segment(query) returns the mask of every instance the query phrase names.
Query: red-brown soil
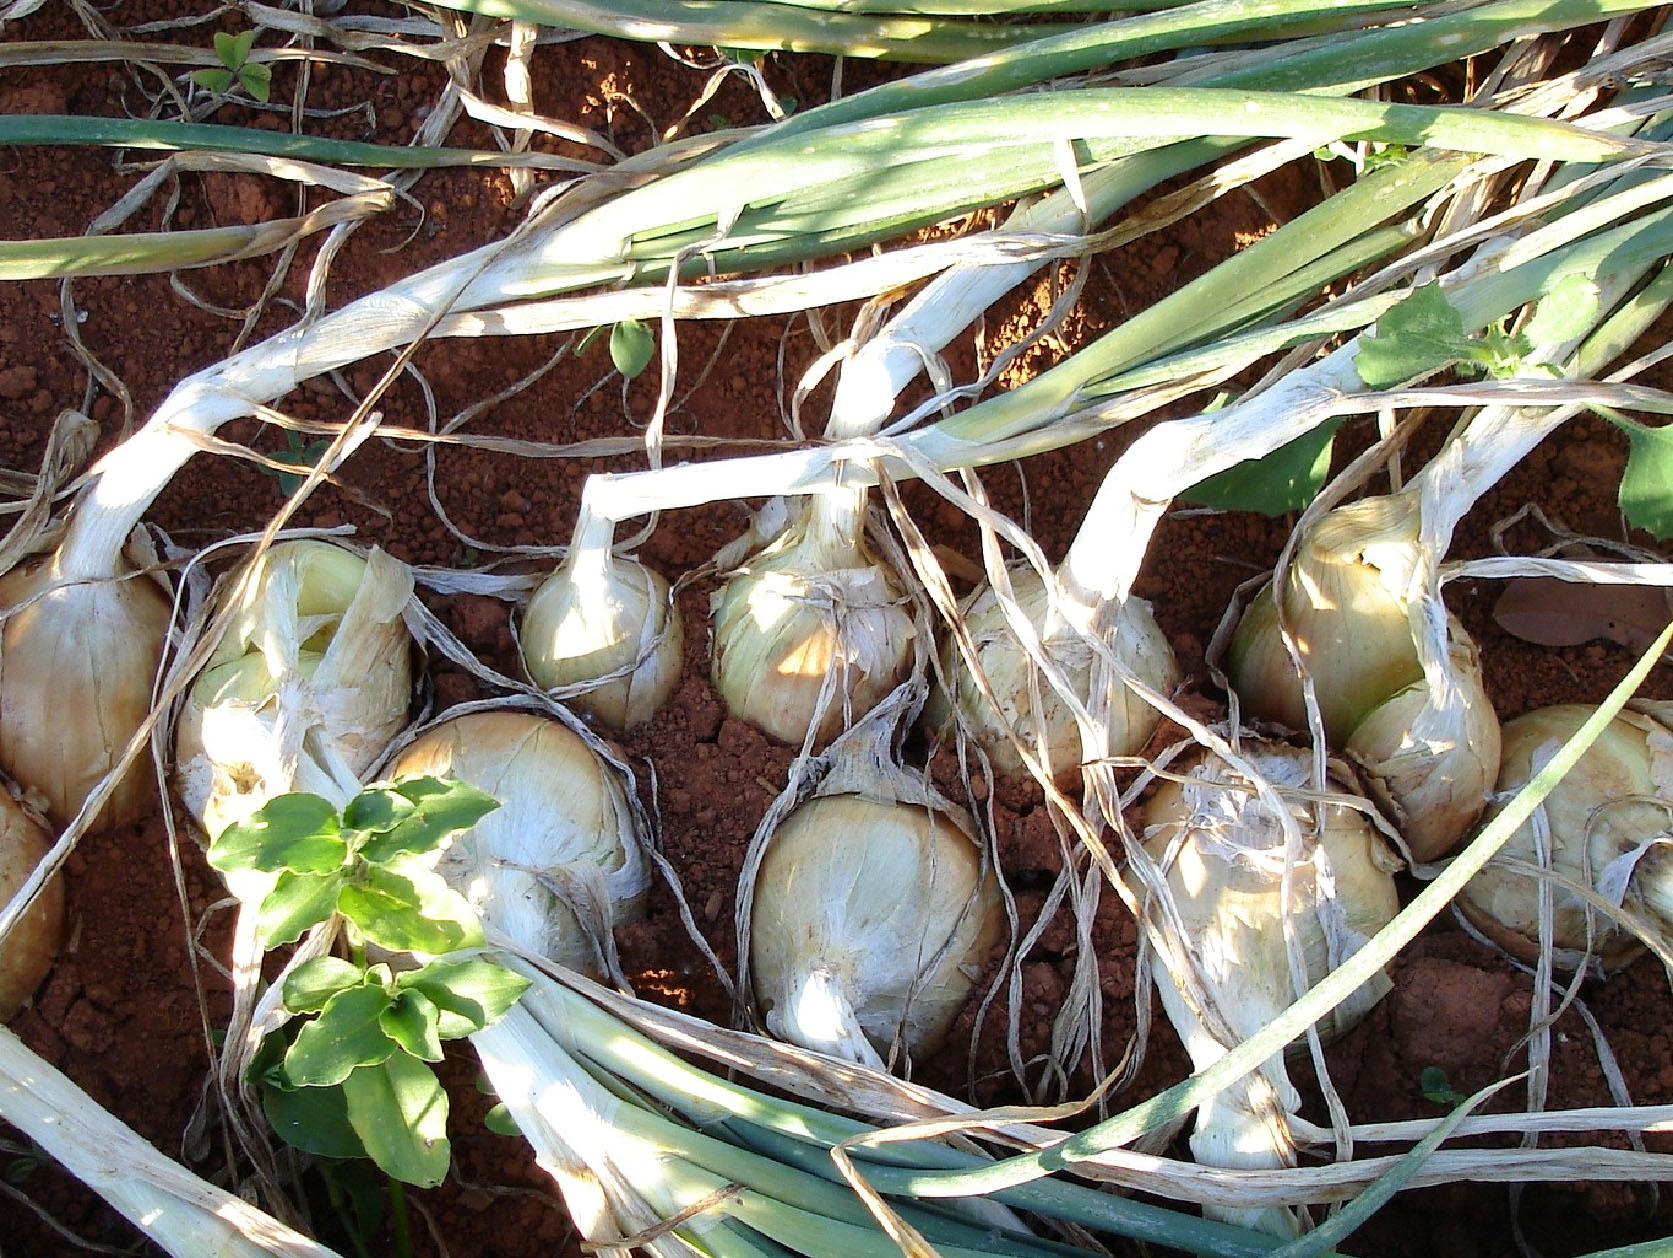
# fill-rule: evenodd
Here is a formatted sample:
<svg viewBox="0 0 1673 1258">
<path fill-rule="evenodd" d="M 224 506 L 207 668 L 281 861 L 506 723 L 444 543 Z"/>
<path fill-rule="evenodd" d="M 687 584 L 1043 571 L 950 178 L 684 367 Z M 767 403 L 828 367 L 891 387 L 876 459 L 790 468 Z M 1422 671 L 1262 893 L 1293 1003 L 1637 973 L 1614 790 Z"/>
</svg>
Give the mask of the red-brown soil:
<svg viewBox="0 0 1673 1258">
<path fill-rule="evenodd" d="M 193 842 L 171 851 L 161 822 L 85 839 L 67 866 L 70 944 L 33 1003 L 12 1022 L 18 1034 L 166 1152 L 176 1156 L 204 1091 L 207 1057 L 199 990 L 211 1022 L 223 1011 L 225 985 L 208 965 L 189 965 L 191 924 L 207 914 L 206 947 L 224 945 L 228 914 Z M 0 467 L 33 471 L 58 411 L 85 406 L 109 443 L 148 414 L 176 380 L 230 352 L 241 324 L 189 302 L 161 276 L 84 279 L 71 285 L 85 348 L 131 392 L 132 411 L 91 377 L 66 337 L 59 283 L 41 280 L 0 287 Z M 567 541 L 583 477 L 603 464 L 443 446 L 435 455 L 439 516 L 426 493 L 423 455 L 412 445 L 376 438 L 302 508 L 297 524 L 354 527 L 357 536 L 411 562 L 451 567 Z M 670 705 L 625 741 L 626 754 L 656 786 L 662 841 L 702 929 L 729 966 L 734 885 L 746 840 L 783 781 L 792 753 L 726 716 L 707 679 L 707 610 L 712 578 L 685 587 L 686 675 Z M 1417 1080 L 1435 1065 L 1463 1092 L 1516 1069 L 1531 981 L 1446 921 L 1438 923 L 1394 967 L 1395 993 L 1328 1053 L 1337 1086 L 1356 1121 L 1437 1116 Z M 473 419 L 465 432 L 560 443 L 638 431 L 655 402 L 654 370 L 624 389 L 600 343 L 577 355 L 557 336 L 431 343 L 414 359 L 442 420 L 558 357 L 540 382 Z M 454 1095 L 455 1180 L 411 1198 L 422 1211 L 414 1252 L 518 1258 L 576 1250 L 562 1206 L 519 1142 L 484 1132 L 468 1049 L 458 1047 L 445 1070 Z M 777 441 L 790 389 L 820 348 L 806 318 L 681 326 L 682 372 L 668 433 Z M 1181 511 L 1160 528 L 1140 580 L 1205 712 L 1218 701 L 1203 672 L 1203 650 L 1235 585 L 1274 560 L 1289 521 Z M 406 201 L 362 227 L 330 269 L 327 293 L 333 305 L 512 230 L 521 212 L 503 171 L 430 172 Z M 625 151 L 640 151 L 687 111 L 708 76 L 652 47 L 592 38 L 541 49 L 535 61 L 538 110 L 608 133 Z M 1248 235 L 1305 204 L 1307 187 L 1273 178 L 1259 199 L 1233 194 L 1165 235 L 1100 259 L 1081 309 L 1033 358 L 1060 354 L 1202 271 Z M 1469 517 L 1455 554 L 1490 553 L 1489 526 L 1530 502 L 1581 534 L 1622 536 L 1614 499 L 1626 444 L 1604 423 L 1575 423 L 1540 448 Z M 1455 585 L 1452 602 L 1482 647 L 1492 699 L 1503 717 L 1549 702 L 1598 700 L 1632 662 L 1629 651 L 1606 642 L 1547 649 L 1506 636 L 1491 621 L 1492 586 Z M 0 232 L 11 239 L 77 234 L 138 178 L 104 149 L 16 148 L 0 153 Z M 0 1249 L 31 1258 L 134 1243 L 134 1232 L 50 1165 L 31 1165 L 7 1143 L 0 1148 Z M 1357 1255 L 1512 1255 L 1506 1189 L 1463 1184 L 1403 1196 L 1346 1246 Z M 307 122 L 316 133 L 403 143 L 441 92 L 445 75 L 435 65 L 375 56 L 398 75 L 334 65 L 315 69 L 307 103 L 333 112 Z M 1655 963 L 1646 960 L 1585 994 L 1639 1104 L 1673 1101 L 1672 999 Z M 1643 1189 L 1582 1183 L 1530 1189 L 1520 1198 L 1524 1227 L 1546 1255 L 1571 1254 L 1666 1233 L 1668 1213 Z M 259 527 L 282 500 L 275 477 L 244 460 L 200 454 L 157 502 L 147 518 L 184 547 Z M 1049 555 L 1060 556 L 1103 473 L 1129 438 L 1125 432 L 987 474 L 994 503 L 1023 521 Z M 724 1021 L 731 1010 L 677 918 L 671 893 L 657 891 L 648 918 L 620 940 L 639 991 Z M 156 82 L 117 63 L 0 67 L 0 112 L 125 114 Z M 1006 786 L 995 801 L 996 839 L 1024 915 L 1036 912 L 1062 857 L 1038 792 Z M 295 212 L 295 188 L 250 174 L 182 175 L 173 226 L 249 223 Z M 748 503 L 724 502 L 665 515 L 641 555 L 673 578 L 699 567 L 746 527 Z M 1135 927 L 1108 895 L 1098 925 L 1107 1053 L 1117 1054 L 1131 1030 Z M 1067 926 L 1047 931 L 1023 966 L 1022 1047 L 1037 1050 L 1072 969 L 1075 942 Z M 490 665 L 515 673 L 509 604 L 465 595 L 429 599 L 445 623 Z M 1610 1103 L 1588 1031 L 1572 1013 L 1559 1024 L 1553 1107 Z M 242 311 L 269 283 L 271 259 L 254 259 L 182 276 L 205 305 Z M 806 103 L 830 91 L 826 59 L 771 57 L 765 67 L 777 89 Z M 1184 1077 L 1187 1060 L 1160 1016 L 1133 1100 Z M 970 553 L 976 532 L 960 513 L 910 489 L 907 495 L 936 544 Z M 278 407 L 298 420 L 341 421 L 353 405 L 333 386 L 311 384 Z M 4 33 L 8 40 L 84 39 L 69 5 L 52 5 Z M 1011 1099 L 997 1014 L 976 1056 L 984 1100 Z M 378 402 L 389 424 L 426 427 L 425 395 L 409 374 Z M 733 76 L 699 115 L 760 122 L 760 101 Z M 1009 301 L 986 321 L 990 342 L 1012 337 L 1039 314 L 1041 292 Z M 465 670 L 438 660 L 430 677 L 438 707 L 486 693 Z M 283 448 L 279 430 L 247 420 L 222 435 L 266 452 Z M 927 1081 L 961 1092 L 965 1060 L 960 1052 L 925 1067 Z M 281 303 L 301 301 L 312 241 L 277 288 Z M 215 121 L 282 128 L 289 115 L 226 107 Z M 154 0 L 117 6 L 123 24 L 174 14 L 180 5 Z M 454 145 L 493 148 L 489 130 L 467 119 L 448 138 Z M 387 368 L 386 358 L 342 373 L 358 395 Z M 289 325 L 295 307 L 274 303 L 256 325 L 258 337 Z M 294 68 L 278 69 L 274 99 L 288 101 L 298 85 Z M 126 225 L 131 231 L 165 226 L 155 205 Z M 537 137 L 535 146 L 594 157 L 560 141 Z M 1673 695 L 1665 667 L 1651 681 L 1656 695 Z M 849 65 L 847 85 L 881 71 Z M 178 36 L 208 43 L 204 27 Z"/>
</svg>

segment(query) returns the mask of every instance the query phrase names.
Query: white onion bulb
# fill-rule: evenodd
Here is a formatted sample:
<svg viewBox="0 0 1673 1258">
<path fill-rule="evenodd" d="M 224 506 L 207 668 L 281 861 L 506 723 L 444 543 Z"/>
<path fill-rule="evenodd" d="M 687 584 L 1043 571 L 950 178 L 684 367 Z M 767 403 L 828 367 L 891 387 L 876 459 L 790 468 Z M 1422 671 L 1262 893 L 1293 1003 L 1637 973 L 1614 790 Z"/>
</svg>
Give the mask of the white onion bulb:
<svg viewBox="0 0 1673 1258">
<path fill-rule="evenodd" d="M 7 1021 L 32 994 L 50 968 L 58 952 L 63 931 L 64 891 L 61 876 L 47 880 L 34 902 L 0 942 L 0 1023 Z M 0 907 L 4 906 L 26 881 L 52 845 L 52 834 L 38 818 L 0 785 Z"/>
<path fill-rule="evenodd" d="M 713 681 L 731 714 L 785 743 L 802 744 L 812 728 L 814 743 L 826 742 L 873 707 L 905 678 L 913 658 L 914 621 L 898 577 L 870 553 L 863 540 L 863 498 L 854 512 L 822 502 L 799 506 L 791 524 L 760 552 L 730 575 L 713 604 Z"/>
<path fill-rule="evenodd" d="M 149 714 L 154 680 L 161 659 L 171 614 L 170 601 L 151 578 L 128 575 L 49 588 L 61 578 L 56 558 L 12 571 L 0 580 L 0 609 L 41 597 L 6 620 L 0 631 L 0 768 L 45 799 L 50 820 L 61 828 L 74 817 L 93 788 L 114 766 L 123 748 Z M 103 828 L 140 820 L 153 806 L 152 778 L 142 759 L 122 779 L 93 824 Z"/>
<path fill-rule="evenodd" d="M 1144 807 L 1144 846 L 1164 868 L 1183 943 L 1210 1003 L 1224 1020 L 1229 1042 L 1211 1031 L 1183 995 L 1159 955 L 1151 964 L 1162 1003 L 1199 1072 L 1269 1023 L 1300 995 L 1292 978 L 1285 919 L 1298 944 L 1302 982 L 1309 988 L 1350 956 L 1399 911 L 1393 875 L 1400 863 L 1362 814 L 1338 803 L 1323 807 L 1321 827 L 1315 829 L 1295 793 L 1310 777 L 1311 753 L 1285 744 L 1246 737 L 1237 748 L 1255 771 L 1279 791 L 1300 829 L 1286 904 L 1282 891 L 1287 846 L 1281 818 L 1251 789 L 1248 781 L 1218 756 L 1206 755 L 1185 782 L 1164 781 Z M 1288 1121 L 1301 1103 L 1280 1056 L 1202 1106 L 1190 1147 L 1203 1164 L 1236 1168 L 1294 1166 L 1297 1154 Z M 1381 972 L 1339 1005 L 1319 1028 L 1326 1037 L 1354 1025 L 1391 986 Z M 1298 1234 L 1300 1219 L 1282 1208 L 1207 1211 L 1215 1217 L 1279 1235 Z"/>
<path fill-rule="evenodd" d="M 458 715 L 424 732 L 395 759 L 390 776 L 424 775 L 466 781 L 501 804 L 469 830 L 451 837 L 437 855 L 437 869 L 486 921 L 526 950 L 596 977 L 604 977 L 605 936 L 612 927 L 638 917 L 649 881 L 634 816 L 618 774 L 576 734 L 555 720 L 524 712 L 503 709 Z"/>
<path fill-rule="evenodd" d="M 881 1068 L 897 1037 L 912 1058 L 933 1052 L 948 1032 L 1002 930 L 995 876 L 983 867 L 978 843 L 953 811 L 853 794 L 819 795 L 795 809 L 772 836 L 754 886 L 750 958 L 754 993 L 771 1033 L 803 1046 Z"/>
<path fill-rule="evenodd" d="M 1566 881 L 1634 914 L 1661 939 L 1673 944 L 1673 732 L 1648 703 L 1645 710 L 1619 713 L 1490 862 L 1465 885 L 1457 904 L 1469 920 L 1514 954 L 1531 962 L 1538 953 L 1540 868 L 1549 867 L 1562 881 L 1552 882 L 1552 934 L 1558 962 L 1572 969 L 1586 952 L 1598 956 L 1607 969 L 1626 963 L 1643 948 L 1630 930 L 1562 884 Z M 1491 815 L 1528 783 L 1595 710 L 1587 705 L 1558 705 L 1532 711 L 1504 723 L 1503 762 Z"/>
<path fill-rule="evenodd" d="M 926 723 L 943 737 L 951 736 L 956 710 L 999 774 L 1019 780 L 1028 774 L 1011 732 L 1049 767 L 1052 778 L 1062 786 L 1078 780 L 1085 753 L 1080 729 L 1066 700 L 1040 673 L 1021 644 L 992 588 L 986 586 L 966 599 L 961 612 L 998 706 L 985 697 L 952 638 L 942 646 L 942 673 L 947 685 L 935 687 L 926 711 Z M 1092 713 L 1101 707 L 1094 700 L 1095 653 L 1091 644 L 1053 606 L 1044 580 L 1032 565 L 1022 561 L 1008 569 L 1014 598 L 1039 635 L 1042 646 Z M 1117 608 L 1109 647 L 1141 680 L 1164 695 L 1178 683 L 1176 659 L 1147 602 L 1131 596 Z M 1143 747 L 1161 718 L 1158 711 L 1112 675 L 1105 695 L 1104 756 L 1128 756 Z"/>
<path fill-rule="evenodd" d="M 1331 748 L 1348 753 L 1366 769 L 1417 861 L 1435 860 L 1451 849 L 1479 817 L 1498 771 L 1498 720 L 1485 690 L 1478 651 L 1461 624 L 1446 612 L 1425 582 L 1428 558 L 1421 548 L 1419 501 L 1408 493 L 1362 499 L 1330 511 L 1299 538 L 1292 563 L 1277 586 L 1269 584 L 1250 605 L 1236 628 L 1227 657 L 1227 674 L 1247 717 L 1305 731 L 1307 716 L 1299 674 L 1279 634 L 1277 598 L 1313 686 Z M 1417 639 L 1445 616 L 1445 642 L 1427 674 Z"/>
<path fill-rule="evenodd" d="M 278 543 L 263 557 L 216 652 L 191 687 L 176 726 L 176 753 L 179 796 L 211 838 L 279 795 L 295 791 L 317 793 L 341 806 L 359 790 L 360 781 L 405 723 L 412 690 L 411 642 L 401 615 L 413 586 L 408 567 L 377 549 L 364 558 L 328 542 L 303 540 Z"/>
<path fill-rule="evenodd" d="M 681 619 L 665 578 L 633 559 L 578 550 L 534 591 L 521 622 L 519 637 L 525 667 L 534 683 L 549 690 L 598 682 L 564 701 L 593 716 L 617 734 L 650 719 L 671 695 L 681 676 L 683 636 Z"/>
</svg>

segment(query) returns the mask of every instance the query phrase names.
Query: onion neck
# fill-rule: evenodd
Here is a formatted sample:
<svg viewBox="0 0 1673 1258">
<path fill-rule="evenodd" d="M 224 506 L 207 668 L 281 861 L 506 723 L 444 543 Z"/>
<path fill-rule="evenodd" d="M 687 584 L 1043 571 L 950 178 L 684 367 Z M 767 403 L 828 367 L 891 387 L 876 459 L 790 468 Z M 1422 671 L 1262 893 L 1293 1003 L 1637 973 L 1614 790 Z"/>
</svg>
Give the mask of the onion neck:
<svg viewBox="0 0 1673 1258">
<path fill-rule="evenodd" d="M 810 495 L 800 545 L 817 561 L 809 566 L 817 571 L 870 566 L 862 545 L 868 491 L 864 488 L 838 487 Z"/>
<path fill-rule="evenodd" d="M 862 1029 L 842 983 L 833 971 L 823 966 L 816 966 L 795 975 L 785 993 L 783 1004 L 767 1014 L 769 1029 L 782 1038 L 802 1046 L 885 1072 L 886 1065 Z"/>
<path fill-rule="evenodd" d="M 175 392 L 147 424 L 98 461 L 95 477 L 78 499 L 57 558 L 61 574 L 68 580 L 96 580 L 115 576 L 122 568 L 122 552 L 132 531 L 178 469 L 200 448 L 193 434 L 206 433 L 245 410 L 226 394 L 182 387 Z"/>
<path fill-rule="evenodd" d="M 572 535 L 571 543 L 562 565 L 575 587 L 603 591 L 608 590 L 614 575 L 613 551 L 615 522 L 592 510 L 588 501 L 599 478 L 594 476 L 588 481 Z"/>
</svg>

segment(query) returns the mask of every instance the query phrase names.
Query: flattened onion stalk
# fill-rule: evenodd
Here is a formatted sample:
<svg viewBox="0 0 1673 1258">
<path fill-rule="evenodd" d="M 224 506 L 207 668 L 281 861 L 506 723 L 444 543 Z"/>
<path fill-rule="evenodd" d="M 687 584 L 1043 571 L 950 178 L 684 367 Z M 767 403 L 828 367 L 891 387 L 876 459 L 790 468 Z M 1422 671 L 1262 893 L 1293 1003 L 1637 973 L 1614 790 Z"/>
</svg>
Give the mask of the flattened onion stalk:
<svg viewBox="0 0 1673 1258">
<path fill-rule="evenodd" d="M 467 831 L 454 835 L 437 853 L 437 869 L 479 914 L 521 945 L 563 965 L 600 978 L 607 976 L 608 935 L 613 926 L 638 918 L 649 881 L 635 818 L 618 775 L 576 734 L 555 720 L 529 713 L 504 709 L 463 714 L 430 728 L 399 754 L 390 770 L 391 776 L 424 775 L 464 781 L 500 801 L 500 806 Z"/>
<path fill-rule="evenodd" d="M 119 554 L 109 572 L 72 578 L 56 556 L 0 577 L 0 610 L 20 606 L 0 627 L 0 768 L 45 798 L 50 821 L 61 828 L 74 817 L 93 788 L 105 777 L 150 711 L 152 686 L 161 659 L 171 613 L 170 600 L 153 579 L 136 575 Z M 149 774 L 138 763 L 121 780 L 93 824 L 108 828 L 136 821 L 152 809 L 153 794 Z"/>
<path fill-rule="evenodd" d="M 1466 884 L 1456 903 L 1470 921 L 1513 954 L 1532 962 L 1538 953 L 1541 870 L 1550 870 L 1553 957 L 1566 968 L 1575 968 L 1586 954 L 1598 957 L 1606 969 L 1623 965 L 1643 949 L 1632 929 L 1607 913 L 1605 904 L 1625 909 L 1663 942 L 1673 940 L 1673 704 L 1640 702 L 1618 715 L 1489 863 Z M 1505 723 L 1503 762 L 1491 814 L 1523 788 L 1594 711 L 1589 705 L 1557 705 L 1526 713 Z"/>
<path fill-rule="evenodd" d="M 749 951 L 751 985 L 766 1028 L 781 1039 L 880 1069 L 897 1043 L 912 1058 L 932 1053 L 943 1041 L 1004 929 L 996 881 L 967 818 L 920 779 L 895 766 L 879 763 L 869 746 L 851 744 L 813 797 L 796 807 L 771 835 L 750 892 Z"/>
<path fill-rule="evenodd" d="M 984 586 L 964 600 L 961 612 L 998 707 L 983 694 L 953 639 L 944 642 L 941 659 L 945 685 L 936 687 L 926 708 L 926 724 L 946 738 L 958 717 L 1001 775 L 1019 779 L 1029 774 L 1015 740 L 1029 748 L 1061 786 L 1076 781 L 1086 753 L 1073 708 L 1042 674 L 1024 648 L 992 586 Z M 1086 636 L 1098 618 L 1109 621 L 1109 647 L 1144 683 L 1165 694 L 1179 681 L 1176 659 L 1147 602 L 1134 596 L 1104 605 L 1101 612 L 1085 611 L 1076 625 L 1076 602 L 1066 590 L 1054 603 L 1045 581 L 1033 565 L 1023 560 L 1007 568 L 1014 599 L 1039 636 L 1043 649 L 1061 670 L 1091 713 L 1108 712 L 1101 722 L 1105 756 L 1129 755 L 1144 745 L 1161 715 L 1110 670 L 1097 668 L 1097 656 Z M 1105 677 L 1099 703 L 1092 694 L 1096 677 Z"/>
<path fill-rule="evenodd" d="M 867 505 L 866 490 L 837 489 L 809 496 L 792 506 L 792 520 L 768 545 L 731 574 L 713 602 L 713 680 L 730 713 L 786 743 L 826 742 L 869 710 L 905 678 L 912 662 L 915 627 L 899 577 L 871 553 L 863 537 Z"/>
<path fill-rule="evenodd" d="M 1475 644 L 1427 589 L 1417 495 L 1404 493 L 1360 500 L 1331 511 L 1303 533 L 1279 588 L 1269 584 L 1247 609 L 1234 634 L 1227 660 L 1227 672 L 1247 715 L 1303 731 L 1308 726 L 1300 679 L 1278 631 L 1277 597 L 1311 679 L 1330 746 L 1350 755 L 1364 767 L 1374 790 L 1389 803 L 1415 859 L 1429 862 L 1448 851 L 1478 819 L 1499 768 L 1498 719 L 1486 694 Z M 1427 674 L 1419 646 L 1433 614 L 1446 615 L 1446 647 Z"/>
<path fill-rule="evenodd" d="M 7 1021 L 32 994 L 54 962 L 62 938 L 64 899 L 62 879 L 57 876 L 48 881 L 15 927 L 0 940 L 0 1022 Z M 29 877 L 52 845 L 52 834 L 31 810 L 0 785 L 0 906 L 5 905 Z"/>
<path fill-rule="evenodd" d="M 412 574 L 404 564 L 375 548 L 365 559 L 341 547 L 319 540 L 294 540 L 271 546 L 238 597 L 237 610 L 214 654 L 189 691 L 175 728 L 178 789 L 183 802 L 212 838 L 279 795 L 299 791 L 320 795 L 341 807 L 360 790 L 360 781 L 405 723 L 412 689 L 411 643 L 401 615 L 412 588 Z"/>
<path fill-rule="evenodd" d="M 1143 809 L 1144 846 L 1165 872 L 1181 942 L 1212 1011 L 1206 1020 L 1224 1022 L 1216 1031 L 1186 999 L 1158 953 L 1151 962 L 1162 1004 L 1199 1072 L 1271 1021 L 1300 995 L 1296 978 L 1309 989 L 1357 950 L 1399 910 L 1393 876 L 1400 863 L 1363 815 L 1345 804 L 1324 804 L 1317 827 L 1295 791 L 1311 777 L 1311 754 L 1283 743 L 1245 737 L 1237 750 L 1273 789 L 1296 822 L 1299 843 L 1290 851 L 1281 817 L 1236 769 L 1216 755 L 1205 755 L 1185 782 L 1163 781 Z M 1298 1164 L 1289 1118 L 1298 1112 L 1300 1099 L 1279 1056 L 1202 1105 L 1190 1144 L 1202 1164 L 1232 1168 L 1273 1168 Z M 1318 1030 L 1327 1038 L 1353 1026 L 1391 986 L 1381 972 L 1333 1010 Z M 1211 1216 L 1278 1235 L 1299 1235 L 1301 1219 L 1286 1208 L 1211 1211 Z M 1293 973 L 1286 932 L 1293 933 L 1301 971 Z M 1288 855 L 1293 855 L 1287 904 L 1282 889 Z"/>
<path fill-rule="evenodd" d="M 671 695 L 681 676 L 683 633 L 681 619 L 665 578 L 634 559 L 613 555 L 607 546 L 577 545 L 531 597 L 518 633 L 525 667 L 534 683 L 548 690 L 598 682 L 566 700 L 617 733 L 648 720 Z"/>
</svg>

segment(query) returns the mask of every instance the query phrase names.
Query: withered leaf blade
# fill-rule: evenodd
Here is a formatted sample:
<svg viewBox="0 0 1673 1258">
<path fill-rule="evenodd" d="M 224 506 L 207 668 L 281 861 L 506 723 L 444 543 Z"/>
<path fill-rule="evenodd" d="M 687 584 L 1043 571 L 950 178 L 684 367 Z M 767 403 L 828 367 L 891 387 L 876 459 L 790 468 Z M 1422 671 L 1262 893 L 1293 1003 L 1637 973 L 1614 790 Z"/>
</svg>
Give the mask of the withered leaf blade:
<svg viewBox="0 0 1673 1258">
<path fill-rule="evenodd" d="M 1604 585 L 1539 577 L 1508 580 L 1492 612 L 1496 623 L 1509 634 L 1533 643 L 1548 646 L 1576 645 L 1603 638 L 1639 651 L 1648 646 L 1673 615 L 1673 594 L 1661 587 L 1634 585 Z"/>
</svg>

